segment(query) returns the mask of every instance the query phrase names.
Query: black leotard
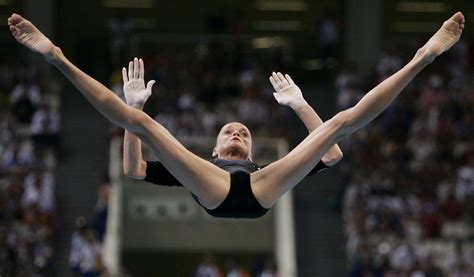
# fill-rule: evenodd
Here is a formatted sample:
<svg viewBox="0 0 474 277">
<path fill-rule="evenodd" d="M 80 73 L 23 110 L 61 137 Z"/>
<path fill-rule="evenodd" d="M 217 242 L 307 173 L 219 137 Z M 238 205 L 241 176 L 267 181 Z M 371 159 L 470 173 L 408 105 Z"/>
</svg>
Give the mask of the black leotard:
<svg viewBox="0 0 474 277">
<path fill-rule="evenodd" d="M 252 192 L 250 182 L 250 173 L 257 171 L 264 167 L 257 164 L 249 160 L 230 160 L 217 159 L 210 161 L 220 168 L 230 172 L 231 183 L 230 190 L 224 201 L 215 209 L 210 210 L 201 205 L 196 195 L 191 193 L 193 197 L 211 216 L 225 218 L 255 218 L 263 216 L 268 210 L 260 205 Z M 145 181 L 164 186 L 183 186 L 160 162 L 154 161 L 147 161 L 147 167 Z M 328 167 L 324 163 L 319 162 L 308 175 L 309 176 Z"/>
</svg>

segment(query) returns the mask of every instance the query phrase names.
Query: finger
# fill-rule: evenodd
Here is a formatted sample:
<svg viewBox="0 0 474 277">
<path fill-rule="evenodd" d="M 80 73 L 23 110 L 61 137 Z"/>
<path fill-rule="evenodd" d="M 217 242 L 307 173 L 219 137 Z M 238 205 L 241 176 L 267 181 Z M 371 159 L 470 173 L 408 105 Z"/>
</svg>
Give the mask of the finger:
<svg viewBox="0 0 474 277">
<path fill-rule="evenodd" d="M 290 85 L 295 85 L 295 84 L 291 77 L 289 76 L 291 75 L 285 74 L 285 76 L 287 80 Z"/>
<path fill-rule="evenodd" d="M 136 80 L 139 76 L 139 63 L 137 58 L 135 57 L 133 62 L 134 66 L 134 68 L 133 75 Z"/>
<path fill-rule="evenodd" d="M 125 67 L 123 67 L 122 71 L 122 75 L 123 81 L 124 83 L 128 82 L 127 71 Z"/>
<path fill-rule="evenodd" d="M 278 91 L 282 89 L 283 88 L 283 84 L 281 82 L 279 78 L 275 72 L 274 73 L 273 71 L 272 76 L 274 80 L 276 85 L 275 89 Z"/>
<path fill-rule="evenodd" d="M 139 62 L 139 68 L 140 66 L 139 77 L 140 79 L 144 79 L 144 63 L 142 59 L 140 57 Z"/>
<path fill-rule="evenodd" d="M 131 80 L 133 79 L 133 63 L 134 62 L 130 61 L 128 67 L 128 79 Z"/>
<path fill-rule="evenodd" d="M 279 90 L 278 87 L 277 83 L 276 82 L 272 76 L 271 75 L 269 79 L 272 85 L 275 90 Z"/>
<path fill-rule="evenodd" d="M 151 92 L 152 90 L 152 88 L 156 81 L 154 80 L 150 80 L 147 84 L 147 90 Z"/>
<path fill-rule="evenodd" d="M 285 77 L 284 77 L 282 73 L 278 72 L 277 75 L 279 78 L 284 87 L 288 86 L 289 84 Z"/>
</svg>

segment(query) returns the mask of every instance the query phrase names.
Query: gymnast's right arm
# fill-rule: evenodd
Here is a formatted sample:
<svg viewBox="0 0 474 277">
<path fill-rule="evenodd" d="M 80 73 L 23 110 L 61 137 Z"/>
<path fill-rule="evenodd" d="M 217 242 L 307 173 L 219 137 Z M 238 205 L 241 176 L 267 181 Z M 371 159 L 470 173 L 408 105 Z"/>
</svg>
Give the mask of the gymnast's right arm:
<svg viewBox="0 0 474 277">
<path fill-rule="evenodd" d="M 142 156 L 142 144 L 140 139 L 129 131 L 125 130 L 124 138 L 123 159 L 124 174 L 129 177 L 164 186 L 183 186 L 180 182 L 165 168 L 163 164 L 157 161 L 145 161 Z M 138 110 L 142 111 L 145 103 L 152 94 L 152 88 L 155 81 L 151 79 L 145 87 L 144 74 L 145 76 L 144 63 L 142 59 L 133 58 L 135 60 L 129 62 L 128 71 L 125 67 L 122 69 L 123 87 L 125 100 L 128 105 Z"/>
<path fill-rule="evenodd" d="M 123 84 L 123 88 L 126 104 L 138 110 L 142 111 L 145 103 L 152 93 L 152 87 L 155 82 L 154 79 L 148 82 L 147 86 L 145 86 L 144 75 L 144 64 L 142 59 L 133 58 L 135 59 L 129 62 L 128 70 L 124 67 L 122 70 Z M 123 149 L 123 167 L 125 175 L 132 178 L 142 180 L 146 177 L 147 163 L 142 157 L 142 148 L 140 139 L 129 131 L 125 130 Z"/>
</svg>

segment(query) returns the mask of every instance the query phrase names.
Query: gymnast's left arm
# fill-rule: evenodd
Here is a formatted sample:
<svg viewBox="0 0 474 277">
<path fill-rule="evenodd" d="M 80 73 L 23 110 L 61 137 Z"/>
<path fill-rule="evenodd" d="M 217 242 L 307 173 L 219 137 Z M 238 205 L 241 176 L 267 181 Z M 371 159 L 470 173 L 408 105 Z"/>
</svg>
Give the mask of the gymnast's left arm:
<svg viewBox="0 0 474 277">
<path fill-rule="evenodd" d="M 288 106 L 293 109 L 310 133 L 318 128 L 323 122 L 316 112 L 314 110 L 307 102 L 304 98 L 301 91 L 288 74 L 284 76 L 280 73 L 273 72 L 270 80 L 276 92 L 273 94 L 278 103 L 284 105 Z M 321 159 L 324 164 L 328 166 L 332 166 L 341 160 L 344 154 L 336 143 L 334 146 L 330 148 L 326 154 Z"/>
</svg>

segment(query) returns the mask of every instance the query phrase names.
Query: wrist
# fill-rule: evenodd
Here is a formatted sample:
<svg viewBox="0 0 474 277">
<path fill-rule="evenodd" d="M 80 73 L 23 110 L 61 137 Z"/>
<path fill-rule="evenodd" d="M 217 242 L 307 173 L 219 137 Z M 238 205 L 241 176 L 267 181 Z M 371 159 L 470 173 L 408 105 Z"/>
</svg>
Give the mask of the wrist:
<svg viewBox="0 0 474 277">
<path fill-rule="evenodd" d="M 130 104 L 127 104 L 130 106 L 137 109 L 142 110 L 143 110 L 144 104 L 141 104 L 134 103 Z"/>
<path fill-rule="evenodd" d="M 306 108 L 309 104 L 303 99 L 304 100 L 297 101 L 288 105 L 296 112 L 298 112 Z"/>
<path fill-rule="evenodd" d="M 60 48 L 56 46 L 53 45 L 53 46 L 47 53 L 43 55 L 48 62 L 54 64 L 59 64 L 60 61 L 63 56 L 63 54 Z"/>
</svg>

